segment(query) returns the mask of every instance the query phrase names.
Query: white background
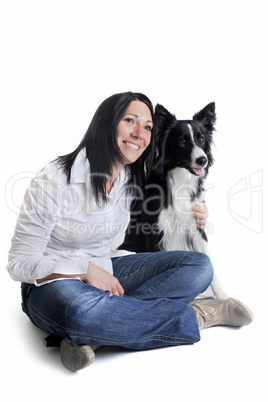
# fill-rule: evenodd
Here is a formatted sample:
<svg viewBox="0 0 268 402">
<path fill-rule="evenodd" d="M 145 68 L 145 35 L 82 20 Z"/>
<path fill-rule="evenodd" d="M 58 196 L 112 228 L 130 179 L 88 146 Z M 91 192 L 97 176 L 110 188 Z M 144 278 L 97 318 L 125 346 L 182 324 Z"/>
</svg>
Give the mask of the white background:
<svg viewBox="0 0 268 402">
<path fill-rule="evenodd" d="M 232 401 L 265 400 L 267 393 L 265 368 L 267 364 L 267 272 L 266 248 L 267 244 L 267 223 L 264 211 L 267 150 L 267 10 L 265 0 L 139 1 L 23 0 L 2 0 L 0 6 L 1 74 L 0 104 L 1 154 L 1 375 L 1 395 L 9 400 L 37 400 L 60 400 L 64 401 L 93 400 L 103 401 L 132 400 Z M 59 155 L 70 152 L 78 145 L 98 105 L 111 94 L 128 90 L 144 92 L 155 103 L 161 103 L 179 118 L 187 119 L 212 100 L 216 102 L 218 120 L 214 153 L 216 161 L 207 181 L 207 198 L 210 214 L 208 227 L 211 253 L 214 267 L 230 295 L 244 301 L 255 313 L 255 322 L 241 329 L 213 328 L 202 332 L 202 341 L 193 346 L 170 347 L 153 351 L 137 352 L 108 348 L 97 351 L 94 365 L 73 375 L 60 364 L 59 350 L 42 348 L 44 333 L 33 326 L 20 309 L 20 285 L 9 278 L 5 267 L 19 207 L 30 179 L 47 163 Z"/>
</svg>

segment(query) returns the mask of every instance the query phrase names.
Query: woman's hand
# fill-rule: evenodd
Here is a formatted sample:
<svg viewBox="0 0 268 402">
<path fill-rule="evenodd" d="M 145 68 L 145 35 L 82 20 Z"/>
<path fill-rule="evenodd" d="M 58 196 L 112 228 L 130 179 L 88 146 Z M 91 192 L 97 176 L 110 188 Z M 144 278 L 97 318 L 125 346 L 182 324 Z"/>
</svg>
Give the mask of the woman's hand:
<svg viewBox="0 0 268 402">
<path fill-rule="evenodd" d="M 95 264 L 89 263 L 87 273 L 79 276 L 81 280 L 97 288 L 110 292 L 110 297 L 114 295 L 120 296 L 124 296 L 124 290 L 117 278 L 116 278 L 108 272 L 99 267 Z"/>
<path fill-rule="evenodd" d="M 194 209 L 194 214 L 197 224 L 200 229 L 205 229 L 208 217 L 208 210 L 207 206 L 205 202 L 205 199 L 203 194 L 201 194 L 198 199 L 200 204 L 201 205 L 196 205 Z"/>
</svg>

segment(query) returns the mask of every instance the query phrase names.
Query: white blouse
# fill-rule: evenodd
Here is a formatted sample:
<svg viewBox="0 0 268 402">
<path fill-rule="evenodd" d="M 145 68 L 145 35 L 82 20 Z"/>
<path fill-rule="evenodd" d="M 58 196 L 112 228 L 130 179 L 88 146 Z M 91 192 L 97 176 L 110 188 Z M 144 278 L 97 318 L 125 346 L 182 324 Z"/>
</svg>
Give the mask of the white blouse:
<svg viewBox="0 0 268 402">
<path fill-rule="evenodd" d="M 93 196 L 90 178 L 90 168 L 84 148 L 78 155 L 72 167 L 70 184 L 67 184 L 65 172 L 59 166 L 56 161 L 50 163 L 33 179 L 25 195 L 12 241 L 7 268 L 13 280 L 37 284 L 36 280 L 47 276 L 53 273 L 66 274 L 86 274 L 89 261 L 113 274 L 111 257 L 129 254 L 121 250 L 112 251 L 112 241 L 124 228 L 128 220 L 131 201 L 131 195 L 126 192 L 127 175 L 125 169 L 122 170 L 108 196 L 108 203 L 98 206 Z"/>
</svg>

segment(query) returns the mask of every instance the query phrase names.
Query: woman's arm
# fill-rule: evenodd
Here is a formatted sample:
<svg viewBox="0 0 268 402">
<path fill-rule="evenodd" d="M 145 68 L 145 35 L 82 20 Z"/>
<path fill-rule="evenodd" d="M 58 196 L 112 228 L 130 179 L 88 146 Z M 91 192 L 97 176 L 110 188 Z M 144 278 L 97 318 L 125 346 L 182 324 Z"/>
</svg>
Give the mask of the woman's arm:
<svg viewBox="0 0 268 402">
<path fill-rule="evenodd" d="M 124 289 L 116 278 L 108 272 L 104 270 L 96 265 L 89 262 L 87 271 L 85 274 L 77 275 L 66 275 L 54 273 L 45 277 L 41 279 L 37 279 L 37 283 L 40 284 L 45 281 L 53 280 L 62 278 L 66 279 L 69 278 L 78 278 L 87 283 L 99 289 L 110 292 L 110 297 L 114 295 L 120 296 L 124 296 Z"/>
<path fill-rule="evenodd" d="M 57 168 L 53 167 L 44 169 L 31 183 L 25 195 L 15 230 L 9 255 L 7 269 L 13 279 L 17 281 L 38 284 L 37 279 L 46 277 L 52 275 L 64 274 L 77 276 L 87 272 L 88 262 L 88 257 L 84 256 L 74 256 L 74 258 L 68 258 L 56 253 L 52 255 L 44 255 L 52 233 L 62 210 L 62 185 Z"/>
</svg>

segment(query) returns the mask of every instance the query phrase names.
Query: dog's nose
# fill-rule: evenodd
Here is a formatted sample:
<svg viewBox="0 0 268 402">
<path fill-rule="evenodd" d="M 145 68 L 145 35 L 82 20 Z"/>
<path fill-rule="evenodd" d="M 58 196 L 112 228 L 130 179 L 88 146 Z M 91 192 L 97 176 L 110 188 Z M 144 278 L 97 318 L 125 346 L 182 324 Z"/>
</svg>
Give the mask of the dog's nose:
<svg viewBox="0 0 268 402">
<path fill-rule="evenodd" d="M 207 158 L 204 156 L 197 158 L 196 161 L 197 164 L 202 167 L 206 165 L 207 161 Z"/>
</svg>

